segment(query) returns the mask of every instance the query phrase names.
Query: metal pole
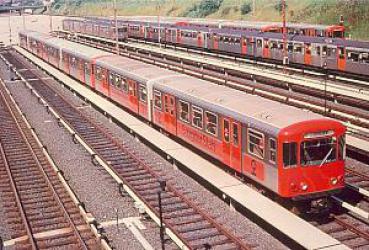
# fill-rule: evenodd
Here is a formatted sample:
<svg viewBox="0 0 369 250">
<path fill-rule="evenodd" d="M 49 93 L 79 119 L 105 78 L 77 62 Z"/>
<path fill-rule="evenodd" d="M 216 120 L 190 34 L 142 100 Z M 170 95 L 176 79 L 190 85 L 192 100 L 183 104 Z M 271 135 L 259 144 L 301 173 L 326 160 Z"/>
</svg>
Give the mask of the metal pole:
<svg viewBox="0 0 369 250">
<path fill-rule="evenodd" d="M 117 7 L 116 0 L 114 0 L 114 14 L 115 24 L 115 28 L 116 44 L 116 52 L 118 56 L 119 54 L 119 39 L 118 34 L 119 36 L 118 28 L 117 13 Z"/>
<path fill-rule="evenodd" d="M 287 45 L 287 36 L 286 19 L 286 0 L 282 0 L 282 8 L 283 26 L 283 66 L 284 64 L 283 68 L 284 74 L 286 71 L 286 65 L 288 62 Z"/>
<path fill-rule="evenodd" d="M 325 79 L 324 84 L 324 114 L 327 115 L 327 86 L 328 74 L 327 61 L 325 61 L 324 64 Z"/>
<path fill-rule="evenodd" d="M 159 209 L 160 225 L 160 234 L 161 246 L 162 250 L 166 249 L 165 248 L 164 241 L 164 229 L 163 225 L 162 210 L 161 195 L 161 191 L 159 191 L 158 194 Z"/>
<path fill-rule="evenodd" d="M 49 19 L 49 24 L 50 32 L 52 32 L 53 28 L 52 18 L 51 11 L 51 3 L 48 4 Z"/>
<path fill-rule="evenodd" d="M 9 10 L 9 17 L 8 21 L 9 31 L 9 45 L 13 44 L 12 43 L 12 37 L 11 22 L 11 10 Z"/>
<path fill-rule="evenodd" d="M 164 191 L 165 191 L 166 185 L 166 181 L 164 180 L 159 180 L 160 188 L 161 188 L 158 192 L 158 202 L 159 208 L 160 226 L 160 231 L 161 249 L 164 250 L 165 250 L 165 246 L 164 231 L 165 229 L 163 223 L 162 203 L 161 196 L 161 192 Z"/>
<path fill-rule="evenodd" d="M 21 10 L 23 25 L 23 30 L 25 30 L 25 18 L 24 7 L 23 0 L 21 2 L 22 7 Z"/>
<path fill-rule="evenodd" d="M 161 49 L 161 29 L 160 16 L 161 6 L 159 2 L 158 5 L 159 3 L 158 8 L 158 12 L 159 10 L 158 17 L 158 24 L 159 28 L 158 33 L 159 36 L 158 37 L 159 46 Z"/>
</svg>

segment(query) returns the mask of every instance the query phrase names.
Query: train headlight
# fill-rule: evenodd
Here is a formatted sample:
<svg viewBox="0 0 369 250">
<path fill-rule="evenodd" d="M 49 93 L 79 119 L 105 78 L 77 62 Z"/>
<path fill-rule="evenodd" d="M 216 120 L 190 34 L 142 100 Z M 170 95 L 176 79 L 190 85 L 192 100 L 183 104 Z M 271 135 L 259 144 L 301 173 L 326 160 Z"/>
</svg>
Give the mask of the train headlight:
<svg viewBox="0 0 369 250">
<path fill-rule="evenodd" d="M 338 179 L 334 177 L 332 178 L 331 179 L 331 183 L 332 185 L 336 185 L 338 183 Z"/>
<path fill-rule="evenodd" d="M 308 189 L 308 185 L 306 183 L 302 183 L 300 184 L 301 190 L 306 191 Z"/>
</svg>

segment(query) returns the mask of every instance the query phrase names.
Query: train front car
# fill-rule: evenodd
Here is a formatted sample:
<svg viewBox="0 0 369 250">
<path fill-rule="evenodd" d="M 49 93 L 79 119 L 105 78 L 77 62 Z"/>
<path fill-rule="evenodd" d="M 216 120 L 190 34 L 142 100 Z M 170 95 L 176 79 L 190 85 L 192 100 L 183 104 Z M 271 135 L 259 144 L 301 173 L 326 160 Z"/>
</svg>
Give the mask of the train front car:
<svg viewBox="0 0 369 250">
<path fill-rule="evenodd" d="M 279 177 L 279 194 L 283 197 L 289 198 L 293 205 L 298 204 L 296 208 L 303 209 L 321 210 L 329 205 L 329 196 L 340 191 L 344 188 L 345 154 L 345 136 L 346 128 L 339 122 L 328 119 L 320 119 L 316 120 L 310 120 L 297 123 L 282 129 L 279 133 L 278 140 L 279 155 L 278 159 Z"/>
</svg>

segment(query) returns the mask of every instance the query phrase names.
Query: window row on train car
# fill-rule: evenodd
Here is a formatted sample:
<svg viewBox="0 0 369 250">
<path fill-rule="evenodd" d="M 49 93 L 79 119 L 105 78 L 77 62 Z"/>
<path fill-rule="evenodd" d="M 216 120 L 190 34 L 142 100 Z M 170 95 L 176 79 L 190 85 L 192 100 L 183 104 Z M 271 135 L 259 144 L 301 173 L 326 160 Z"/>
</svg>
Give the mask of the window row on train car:
<svg viewBox="0 0 369 250">
<path fill-rule="evenodd" d="M 237 123 L 232 123 L 226 118 L 222 119 L 222 125 L 219 121 L 219 115 L 212 111 L 206 110 L 201 107 L 184 100 L 178 99 L 177 102 L 177 119 L 209 135 L 219 139 L 221 134 L 224 141 L 227 143 L 231 143 L 231 135 L 233 144 L 238 147 L 240 132 Z M 247 133 L 242 134 L 247 134 L 246 141 L 246 147 L 247 153 L 255 157 L 275 165 L 277 160 L 277 144 L 276 139 L 270 137 L 267 141 L 268 145 L 265 144 L 267 136 L 263 133 L 253 128 L 247 128 Z M 159 90 L 154 90 L 153 102 L 154 108 L 160 111 L 167 108 L 164 101 L 163 105 L 162 94 Z M 230 126 L 233 125 L 232 132 L 230 135 Z M 267 145 L 268 155 L 266 155 L 265 151 Z M 168 106 L 175 107 L 174 103 L 172 103 Z"/>
</svg>

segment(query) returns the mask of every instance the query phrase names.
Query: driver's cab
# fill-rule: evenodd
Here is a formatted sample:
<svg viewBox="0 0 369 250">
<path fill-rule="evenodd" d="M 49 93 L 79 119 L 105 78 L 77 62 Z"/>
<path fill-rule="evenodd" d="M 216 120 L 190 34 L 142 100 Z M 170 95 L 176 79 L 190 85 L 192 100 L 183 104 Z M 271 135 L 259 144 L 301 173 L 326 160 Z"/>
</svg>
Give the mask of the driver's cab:
<svg viewBox="0 0 369 250">
<path fill-rule="evenodd" d="M 327 119 L 301 122 L 281 130 L 278 142 L 280 150 L 279 165 L 279 193 L 285 197 L 289 197 L 302 196 L 298 198 L 308 198 L 310 194 L 316 196 L 334 190 L 343 188 L 344 184 L 345 135 L 346 128 L 341 123 Z"/>
</svg>

